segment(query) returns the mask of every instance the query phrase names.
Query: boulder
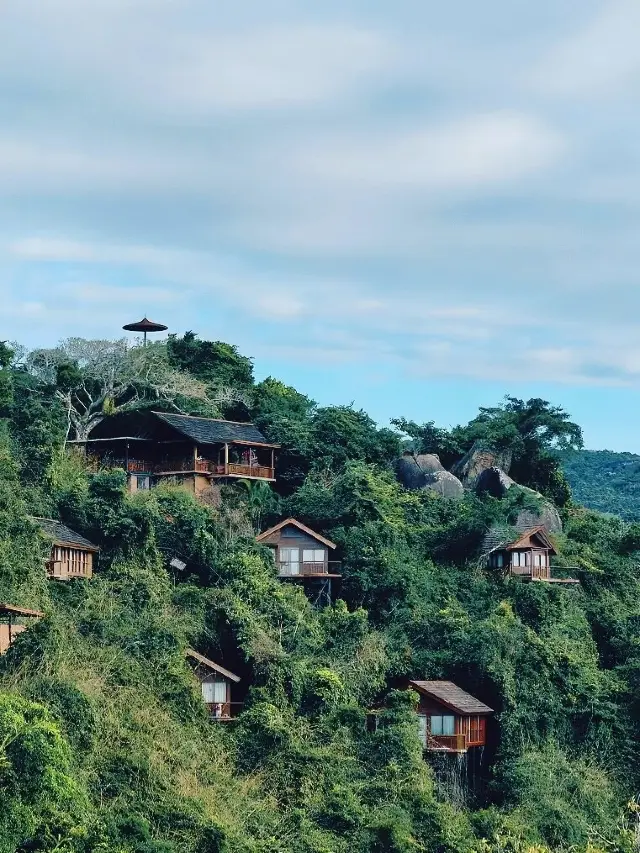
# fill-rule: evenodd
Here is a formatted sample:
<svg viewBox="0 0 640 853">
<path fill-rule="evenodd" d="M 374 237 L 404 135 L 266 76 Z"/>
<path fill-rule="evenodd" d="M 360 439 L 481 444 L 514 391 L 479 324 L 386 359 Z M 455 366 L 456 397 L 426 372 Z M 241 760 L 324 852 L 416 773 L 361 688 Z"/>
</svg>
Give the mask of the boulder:
<svg viewBox="0 0 640 853">
<path fill-rule="evenodd" d="M 423 490 L 428 491 L 432 491 L 445 498 L 454 499 L 459 499 L 463 497 L 464 493 L 464 488 L 459 479 L 449 472 L 442 470 L 425 475 L 425 483 Z"/>
<path fill-rule="evenodd" d="M 395 464 L 396 476 L 403 486 L 408 489 L 418 489 L 423 488 L 426 484 L 426 477 L 431 474 L 444 470 L 437 455 L 433 454 L 423 454 L 415 455 L 410 452 L 406 452 Z"/>
<path fill-rule="evenodd" d="M 531 509 L 524 509 L 519 512 L 516 523 L 516 528 L 520 531 L 541 525 L 545 527 L 546 531 L 552 534 L 557 533 L 561 533 L 563 529 L 562 522 L 557 508 L 550 501 L 543 500 L 539 510 Z M 533 493 L 539 497 L 538 493 L 534 492 Z"/>
<path fill-rule="evenodd" d="M 516 484 L 514 480 L 507 475 L 502 469 L 496 466 L 491 466 L 480 473 L 475 482 L 475 490 L 478 495 L 487 494 L 500 499 L 504 497 L 509 489 Z"/>
<path fill-rule="evenodd" d="M 460 479 L 465 487 L 472 488 L 475 484 L 478 477 L 488 468 L 496 467 L 508 474 L 512 461 L 512 454 L 509 450 L 501 451 L 497 450 L 480 442 L 475 442 L 472 448 L 452 467 L 451 472 Z"/>
</svg>

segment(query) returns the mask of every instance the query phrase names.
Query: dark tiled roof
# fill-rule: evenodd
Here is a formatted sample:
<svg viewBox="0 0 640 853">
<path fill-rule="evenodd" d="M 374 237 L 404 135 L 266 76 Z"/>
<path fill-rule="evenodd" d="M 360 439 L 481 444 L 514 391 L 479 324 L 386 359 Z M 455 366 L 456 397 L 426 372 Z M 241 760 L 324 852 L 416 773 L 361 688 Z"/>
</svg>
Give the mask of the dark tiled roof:
<svg viewBox="0 0 640 853">
<path fill-rule="evenodd" d="M 154 415 L 187 437 L 198 443 L 207 444 L 213 444 L 235 441 L 273 446 L 277 446 L 268 443 L 264 435 L 252 424 L 196 417 L 169 413 L 153 412 Z"/>
<path fill-rule="evenodd" d="M 41 518 L 34 518 L 33 520 L 47 536 L 51 537 L 56 543 L 63 543 L 67 544 L 88 550 L 98 551 L 99 548 L 77 532 L 73 531 L 61 522 L 56 520 Z"/>
<path fill-rule="evenodd" d="M 413 681 L 409 683 L 420 692 L 444 704 L 448 707 L 462 715 L 471 714 L 487 714 L 494 713 L 492 709 L 450 681 Z"/>
</svg>

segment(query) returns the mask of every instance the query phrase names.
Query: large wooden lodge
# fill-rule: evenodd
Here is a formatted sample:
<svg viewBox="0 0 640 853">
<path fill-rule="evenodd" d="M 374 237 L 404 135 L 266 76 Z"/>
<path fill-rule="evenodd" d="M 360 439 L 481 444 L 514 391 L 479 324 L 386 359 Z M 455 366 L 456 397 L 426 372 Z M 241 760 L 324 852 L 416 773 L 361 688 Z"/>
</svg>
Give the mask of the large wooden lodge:
<svg viewBox="0 0 640 853">
<path fill-rule="evenodd" d="M 170 482 L 182 485 L 197 494 L 202 494 L 214 483 L 236 479 L 263 480 L 271 483 L 275 478 L 275 454 L 280 445 L 269 443 L 254 424 L 152 411 L 133 411 L 107 417 L 93 429 L 86 441 L 70 442 L 81 447 L 96 468 L 121 468 L 126 470 L 129 491 L 146 490 L 161 482 Z"/>
</svg>

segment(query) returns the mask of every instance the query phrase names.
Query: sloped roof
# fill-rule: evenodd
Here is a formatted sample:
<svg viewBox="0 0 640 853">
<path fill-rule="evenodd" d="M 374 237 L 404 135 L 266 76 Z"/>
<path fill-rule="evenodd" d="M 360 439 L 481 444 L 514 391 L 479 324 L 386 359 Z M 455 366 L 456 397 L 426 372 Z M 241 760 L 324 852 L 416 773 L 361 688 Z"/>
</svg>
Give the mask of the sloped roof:
<svg viewBox="0 0 640 853">
<path fill-rule="evenodd" d="M 215 444 L 227 442 L 233 442 L 267 446 L 276 448 L 280 445 L 268 443 L 265 437 L 254 424 L 198 417 L 153 411 L 155 416 L 186 437 L 200 444 Z"/>
<path fill-rule="evenodd" d="M 337 547 L 335 543 L 319 534 L 294 518 L 288 518 L 283 521 L 263 532 L 256 537 L 257 542 L 261 542 L 268 538 L 275 533 L 290 525 L 294 526 L 314 539 L 324 544 L 329 548 L 334 549 Z"/>
<path fill-rule="evenodd" d="M 557 553 L 548 535 L 544 526 L 540 525 L 523 531 L 518 539 L 507 546 L 507 550 L 516 550 L 520 548 L 535 547 L 537 539 L 537 547 L 541 547 L 549 549 L 553 554 Z"/>
<path fill-rule="evenodd" d="M 80 534 L 72 530 L 61 522 L 57 520 L 35 517 L 32 520 L 38 525 L 45 534 L 53 539 L 56 544 L 63 545 L 67 545 L 95 552 L 99 551 L 99 547 L 92 543 Z"/>
<path fill-rule="evenodd" d="M 212 671 L 216 672 L 236 683 L 240 682 L 241 678 L 218 664 L 212 661 L 204 656 L 189 648 L 185 652 L 186 656 L 191 658 L 201 665 L 203 665 Z"/>
<path fill-rule="evenodd" d="M 557 552 L 543 525 L 526 528 L 521 530 L 499 526 L 490 529 L 484 537 L 482 548 L 482 554 L 486 556 L 497 550 L 516 550 L 520 548 L 535 547 L 548 548 L 554 556 Z M 534 537 L 539 540 L 537 544 L 531 541 Z"/>
<path fill-rule="evenodd" d="M 410 680 L 409 684 L 419 692 L 428 697 L 436 700 L 461 715 L 482 714 L 489 714 L 494 713 L 492 709 L 450 681 L 420 681 Z"/>
<path fill-rule="evenodd" d="M 39 618 L 45 615 L 43 612 L 36 610 L 14 606 L 4 603 L 0 603 L 0 616 L 7 615 L 12 616 L 37 617 Z"/>
</svg>

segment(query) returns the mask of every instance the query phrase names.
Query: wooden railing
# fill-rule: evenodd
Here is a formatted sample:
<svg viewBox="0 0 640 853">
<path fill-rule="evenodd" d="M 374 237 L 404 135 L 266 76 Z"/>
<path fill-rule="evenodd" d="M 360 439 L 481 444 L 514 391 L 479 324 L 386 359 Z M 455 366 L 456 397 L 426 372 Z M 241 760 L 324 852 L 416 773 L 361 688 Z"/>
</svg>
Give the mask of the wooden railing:
<svg viewBox="0 0 640 853">
<path fill-rule="evenodd" d="M 207 703 L 207 708 L 213 721 L 227 721 L 234 718 L 241 710 L 243 706 L 243 703 L 233 702 L 227 702 L 223 703 Z"/>
<path fill-rule="evenodd" d="M 444 735 L 429 735 L 427 737 L 427 750 L 436 751 L 467 752 L 467 747 L 466 737 L 464 734 Z"/>
<path fill-rule="evenodd" d="M 71 561 L 49 560 L 46 564 L 47 575 L 51 578 L 65 580 L 71 578 L 89 578 L 92 574 L 92 569 L 79 562 Z"/>
<path fill-rule="evenodd" d="M 148 460 L 110 458 L 103 461 L 111 468 L 120 467 L 130 473 L 165 474 L 195 471 L 199 473 L 221 476 L 246 477 L 264 479 L 275 479 L 275 473 L 273 467 L 255 464 L 251 465 L 247 464 L 230 463 L 226 466 L 207 459 L 189 457 L 191 458 L 166 460 L 159 462 L 152 462 Z"/>
<path fill-rule="evenodd" d="M 278 563 L 278 574 L 282 577 L 292 577 L 338 573 L 341 564 L 338 562 L 331 562 L 327 564 L 323 562 L 316 563 L 314 562 L 302 562 L 297 565 L 297 571 L 293 571 L 290 563 L 284 562 Z"/>
</svg>

